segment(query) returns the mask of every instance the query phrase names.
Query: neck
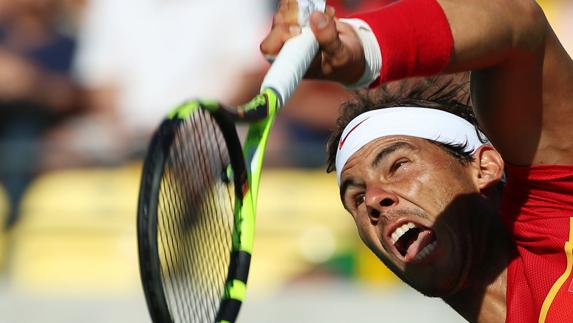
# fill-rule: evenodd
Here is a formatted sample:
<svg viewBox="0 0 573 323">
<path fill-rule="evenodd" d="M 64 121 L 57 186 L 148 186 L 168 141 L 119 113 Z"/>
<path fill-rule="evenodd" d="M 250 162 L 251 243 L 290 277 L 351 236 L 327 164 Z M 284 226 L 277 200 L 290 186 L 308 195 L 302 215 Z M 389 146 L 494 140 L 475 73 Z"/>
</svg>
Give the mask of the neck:
<svg viewBox="0 0 573 323">
<path fill-rule="evenodd" d="M 473 245 L 478 247 L 474 249 L 473 261 L 466 283 L 454 294 L 443 299 L 447 303 L 468 321 L 484 323 L 495 322 L 504 322 L 506 318 L 506 302 L 507 268 L 513 252 L 511 240 L 505 228 L 501 222 L 497 211 L 499 203 L 498 194 L 493 194 L 495 208 L 481 208 L 482 212 L 476 216 L 473 226 L 477 229 L 473 231 L 474 238 Z"/>
<path fill-rule="evenodd" d="M 444 301 L 469 322 L 490 323 L 504 322 L 506 318 L 506 286 L 507 270 L 505 267 L 492 281 L 483 286 L 475 286 L 467 288 L 456 294 L 444 298 Z"/>
</svg>

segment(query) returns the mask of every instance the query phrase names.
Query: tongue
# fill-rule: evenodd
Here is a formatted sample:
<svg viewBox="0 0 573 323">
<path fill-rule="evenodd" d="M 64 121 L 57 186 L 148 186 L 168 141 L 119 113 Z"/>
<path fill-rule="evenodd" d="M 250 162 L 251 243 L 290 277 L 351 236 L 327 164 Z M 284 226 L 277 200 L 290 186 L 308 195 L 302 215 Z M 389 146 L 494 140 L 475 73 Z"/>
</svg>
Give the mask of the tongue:
<svg viewBox="0 0 573 323">
<path fill-rule="evenodd" d="M 433 234 L 431 230 L 426 229 L 419 232 L 417 239 L 412 242 L 408 247 L 406 254 L 404 257 L 406 261 L 410 261 L 415 259 L 415 258 L 425 247 L 433 242 Z"/>
</svg>

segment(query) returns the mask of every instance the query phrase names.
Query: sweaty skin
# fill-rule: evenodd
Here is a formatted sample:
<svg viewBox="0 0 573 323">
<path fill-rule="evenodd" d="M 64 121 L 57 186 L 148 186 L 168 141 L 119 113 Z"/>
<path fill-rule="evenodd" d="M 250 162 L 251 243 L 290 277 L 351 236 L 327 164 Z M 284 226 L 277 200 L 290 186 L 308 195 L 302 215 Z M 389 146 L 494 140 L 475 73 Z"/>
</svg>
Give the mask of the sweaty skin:
<svg viewBox="0 0 573 323">
<path fill-rule="evenodd" d="M 451 228 L 450 223 L 440 227 L 434 226 L 437 216 L 441 214 L 458 194 L 469 194 L 480 190 L 470 179 L 473 168 L 465 168 L 435 146 L 422 139 L 410 137 L 398 137 L 392 136 L 376 140 L 361 149 L 349 160 L 342 173 L 342 190 L 341 195 L 345 208 L 351 213 L 358 225 L 360 237 L 382 258 L 386 258 L 398 271 L 399 277 L 407 269 L 413 274 L 406 279 L 417 289 L 427 294 L 438 296 L 453 289 L 465 275 L 460 270 L 469 268 L 460 264 L 468 261 L 457 247 L 463 245 L 456 235 L 460 228 Z M 405 255 L 400 254 L 392 242 L 390 235 L 396 223 L 401 224 L 410 221 L 420 226 L 431 228 L 440 242 L 432 254 L 442 254 L 434 261 L 420 264 Z M 380 159 L 376 158 L 387 148 L 393 150 Z M 456 177 L 448 176 L 451 170 L 466 175 Z M 445 278 L 441 281 L 430 278 L 435 277 Z M 394 151 L 393 146 L 399 146 Z"/>
<path fill-rule="evenodd" d="M 492 147 L 484 146 L 477 151 L 475 161 L 468 165 L 463 165 L 441 148 L 424 139 L 405 136 L 388 136 L 376 140 L 366 145 L 350 158 L 342 172 L 341 198 L 345 207 L 355 219 L 361 240 L 398 276 L 419 291 L 429 296 L 440 296 L 470 321 L 499 322 L 505 318 L 505 269 L 509 247 L 509 239 L 498 222 L 496 208 L 485 193 L 501 178 L 504 164 L 500 156 Z M 392 240 L 392 234 L 398 227 L 412 222 L 420 232 L 404 254 L 399 251 L 399 245 Z M 435 245 L 427 255 L 421 254 L 423 249 L 431 244 Z M 487 295 L 488 302 L 481 305 L 481 298 L 475 295 Z"/>
</svg>

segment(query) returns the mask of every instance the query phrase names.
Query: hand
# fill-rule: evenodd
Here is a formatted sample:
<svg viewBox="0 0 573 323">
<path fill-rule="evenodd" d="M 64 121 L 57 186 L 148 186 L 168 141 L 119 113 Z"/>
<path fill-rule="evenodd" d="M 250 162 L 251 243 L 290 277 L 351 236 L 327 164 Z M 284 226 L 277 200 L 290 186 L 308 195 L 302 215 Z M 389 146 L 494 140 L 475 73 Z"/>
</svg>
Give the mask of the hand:
<svg viewBox="0 0 573 323">
<path fill-rule="evenodd" d="M 326 13 L 314 12 L 310 18 L 310 26 L 318 41 L 320 50 L 305 76 L 306 78 L 321 79 L 335 81 L 347 85 L 353 84 L 359 80 L 364 72 L 365 66 L 364 52 L 359 38 L 351 26 L 338 20 L 335 16 L 334 8 L 327 6 Z M 265 57 L 273 57 L 277 55 L 284 44 L 288 39 L 300 33 L 300 27 L 297 21 L 297 0 L 282 0 L 278 11 L 274 17 L 272 29 L 260 45 L 260 50 Z"/>
</svg>

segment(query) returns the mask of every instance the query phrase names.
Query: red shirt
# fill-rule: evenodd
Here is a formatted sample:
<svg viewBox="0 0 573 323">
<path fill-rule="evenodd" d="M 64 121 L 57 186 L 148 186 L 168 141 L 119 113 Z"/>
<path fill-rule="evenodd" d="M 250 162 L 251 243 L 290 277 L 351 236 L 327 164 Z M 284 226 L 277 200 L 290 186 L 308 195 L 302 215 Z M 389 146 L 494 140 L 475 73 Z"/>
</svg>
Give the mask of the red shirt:
<svg viewBox="0 0 573 323">
<path fill-rule="evenodd" d="M 511 261 L 508 268 L 507 295 L 507 323 L 550 322 L 562 323 L 573 322 L 573 285 L 572 281 L 573 251 L 573 166 L 546 166 L 522 167 L 508 166 L 507 184 L 504 190 L 501 212 L 503 221 L 509 230 L 517 247 L 518 256 Z"/>
</svg>

